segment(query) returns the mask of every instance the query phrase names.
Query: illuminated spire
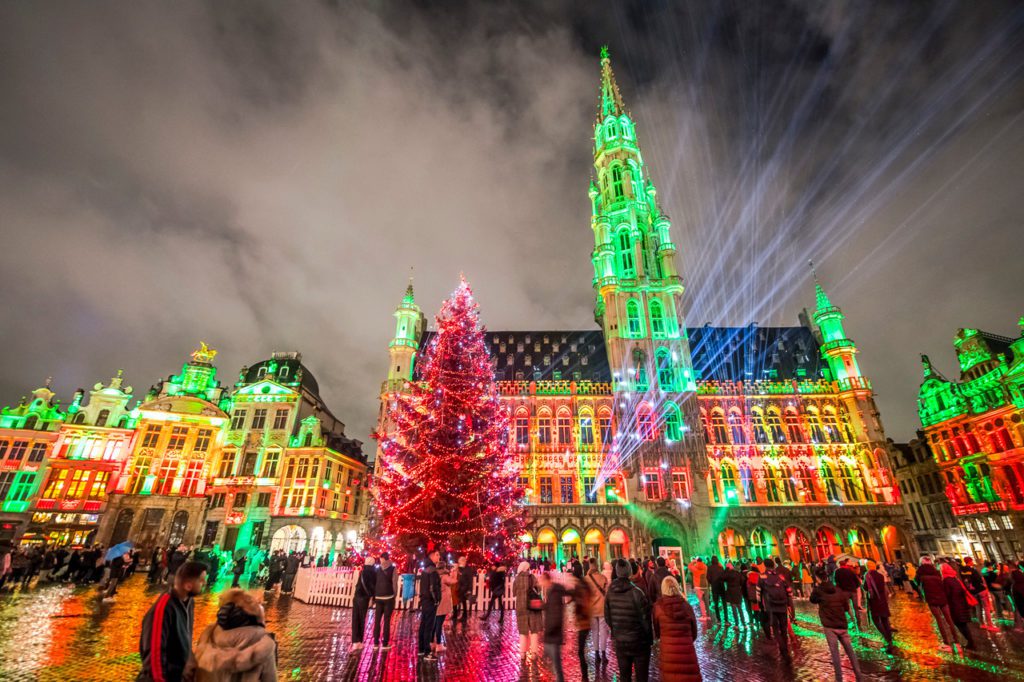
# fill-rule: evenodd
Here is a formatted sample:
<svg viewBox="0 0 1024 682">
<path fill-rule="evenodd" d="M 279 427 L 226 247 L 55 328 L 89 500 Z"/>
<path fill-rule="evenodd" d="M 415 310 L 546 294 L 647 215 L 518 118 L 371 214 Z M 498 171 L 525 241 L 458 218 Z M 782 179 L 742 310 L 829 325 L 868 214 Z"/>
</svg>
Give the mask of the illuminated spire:
<svg viewBox="0 0 1024 682">
<path fill-rule="evenodd" d="M 939 376 L 932 364 L 928 355 L 922 353 L 920 356 L 923 372 L 923 377 L 926 379 Z"/>
<path fill-rule="evenodd" d="M 816 305 L 817 313 L 827 309 L 836 307 L 831 302 L 823 288 L 818 280 L 814 266 L 813 261 L 809 261 L 810 266 L 815 285 Z"/>
<path fill-rule="evenodd" d="M 602 46 L 601 53 L 602 79 L 601 84 L 601 104 L 597 120 L 601 120 L 610 115 L 619 116 L 627 112 L 611 67 L 609 51 L 607 46 Z"/>
</svg>

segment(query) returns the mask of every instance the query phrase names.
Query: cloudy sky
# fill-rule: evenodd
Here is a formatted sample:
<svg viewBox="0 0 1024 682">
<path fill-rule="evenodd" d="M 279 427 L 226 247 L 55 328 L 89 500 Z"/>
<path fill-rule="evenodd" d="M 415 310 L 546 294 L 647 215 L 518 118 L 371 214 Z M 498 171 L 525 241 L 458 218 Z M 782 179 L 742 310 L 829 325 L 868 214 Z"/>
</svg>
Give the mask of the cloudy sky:
<svg viewBox="0 0 1024 682">
<path fill-rule="evenodd" d="M 1 402 L 9 405 L 51 375 L 62 399 L 122 368 L 138 393 L 177 368 L 200 339 L 218 348 L 222 381 L 275 350 L 300 350 L 350 434 L 365 439 L 373 428 L 395 308 L 414 267 L 418 300 L 431 315 L 465 271 L 491 329 L 590 329 L 593 324 L 587 185 L 600 44 L 609 43 L 620 86 L 637 123 L 644 154 L 682 250 L 690 324 L 795 324 L 799 309 L 814 303 L 807 264 L 812 259 L 862 351 L 862 367 L 873 379 L 890 436 L 904 440 L 914 433 L 920 352 L 927 352 L 946 374 L 956 374 L 951 341 L 958 326 L 973 326 L 1012 336 L 1023 309 L 1024 10 L 1014 2 L 788 2 L 485 3 L 402 3 L 246 2 L 8 2 L 0 5 L 0 291 Z"/>
</svg>

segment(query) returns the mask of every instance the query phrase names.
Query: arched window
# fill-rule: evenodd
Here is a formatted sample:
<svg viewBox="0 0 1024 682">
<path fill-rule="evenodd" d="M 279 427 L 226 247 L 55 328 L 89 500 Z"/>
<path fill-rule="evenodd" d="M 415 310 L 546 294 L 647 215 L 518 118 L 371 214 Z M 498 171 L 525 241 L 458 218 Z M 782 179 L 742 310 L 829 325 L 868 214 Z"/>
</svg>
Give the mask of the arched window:
<svg viewBox="0 0 1024 682">
<path fill-rule="evenodd" d="M 626 139 L 632 139 L 632 130 L 627 118 L 623 117 L 621 121 L 623 136 Z"/>
<path fill-rule="evenodd" d="M 763 468 L 763 472 L 765 479 L 765 484 L 767 499 L 768 503 L 777 503 L 781 502 L 778 481 L 778 473 L 773 465 L 766 463 Z"/>
<path fill-rule="evenodd" d="M 594 444 L 594 426 L 592 413 L 588 410 L 581 411 L 579 420 L 580 424 L 580 442 L 581 446 L 589 446 Z"/>
<path fill-rule="evenodd" d="M 646 441 L 654 440 L 656 433 L 652 411 L 649 405 L 642 403 L 637 412 L 638 431 L 641 438 Z"/>
<path fill-rule="evenodd" d="M 783 429 L 778 409 L 770 408 L 767 412 L 766 420 L 767 426 L 772 442 L 782 444 L 786 443 L 785 433 Z"/>
<path fill-rule="evenodd" d="M 799 501 L 796 489 L 796 483 L 791 469 L 788 465 L 784 464 L 780 468 L 780 473 L 782 486 L 782 490 L 784 494 L 784 501 L 790 503 Z"/>
<path fill-rule="evenodd" d="M 819 502 L 818 497 L 814 484 L 814 480 L 811 468 L 806 464 L 801 463 L 797 468 L 797 473 L 799 485 L 798 496 L 802 493 L 802 497 L 798 500 L 805 503 Z"/>
<path fill-rule="evenodd" d="M 529 415 L 527 410 L 523 409 L 516 412 L 515 421 L 515 441 L 517 445 L 524 446 L 528 446 L 530 442 L 529 429 Z"/>
<path fill-rule="evenodd" d="M 662 303 L 655 299 L 650 302 L 649 307 L 649 312 L 651 323 L 652 334 L 654 338 L 665 338 L 665 323 Z"/>
<path fill-rule="evenodd" d="M 711 417 L 712 429 L 714 436 L 714 440 L 716 444 L 729 444 L 729 439 L 724 416 L 721 410 L 714 410 Z"/>
<path fill-rule="evenodd" d="M 858 467 L 844 463 L 840 467 L 842 477 L 841 482 L 844 495 L 847 501 L 854 502 L 864 502 L 864 493 L 863 484 L 859 476 L 860 471 Z"/>
<path fill-rule="evenodd" d="M 764 416 L 762 410 L 755 408 L 751 410 L 751 418 L 755 442 L 758 444 L 765 444 L 769 443 L 768 433 L 765 426 Z"/>
<path fill-rule="evenodd" d="M 611 168 L 612 189 L 613 199 L 620 199 L 624 197 L 623 184 L 623 179 L 622 166 L 616 165 Z"/>
<path fill-rule="evenodd" d="M 834 408 L 825 408 L 823 416 L 824 429 L 830 443 L 835 443 L 845 442 L 840 431 L 836 414 Z"/>
<path fill-rule="evenodd" d="M 819 529 L 815 536 L 815 545 L 819 561 L 826 561 L 830 556 L 837 555 L 840 551 L 834 530 L 826 526 Z"/>
<path fill-rule="evenodd" d="M 732 438 L 732 442 L 737 445 L 746 444 L 746 435 L 743 426 L 742 419 L 737 411 L 730 411 L 729 416 L 729 422 Z"/>
<path fill-rule="evenodd" d="M 631 238 L 628 229 L 621 229 L 617 235 L 617 243 L 619 266 L 619 276 L 625 279 L 635 278 L 635 271 L 634 256 Z"/>
<path fill-rule="evenodd" d="M 805 443 L 799 418 L 795 410 L 788 408 L 785 412 L 785 418 L 788 441 L 793 444 Z"/>
<path fill-rule="evenodd" d="M 725 529 L 719 535 L 719 542 L 720 552 L 723 558 L 727 560 L 735 560 L 747 557 L 747 550 L 745 541 L 742 535 L 738 532 L 732 529 Z"/>
<path fill-rule="evenodd" d="M 845 407 L 840 407 L 839 414 L 840 427 L 845 442 L 852 443 L 856 440 L 854 435 L 849 412 Z"/>
<path fill-rule="evenodd" d="M 643 336 L 643 325 L 641 316 L 639 303 L 635 300 L 629 300 L 626 307 L 627 314 L 628 332 L 630 337 L 638 338 Z"/>
<path fill-rule="evenodd" d="M 556 421 L 558 444 L 563 447 L 567 447 L 572 445 L 572 436 L 571 413 L 566 409 L 560 409 L 556 417 Z"/>
<path fill-rule="evenodd" d="M 610 140 L 617 136 L 618 132 L 617 125 L 614 119 L 607 122 L 605 129 L 607 139 Z"/>
<path fill-rule="evenodd" d="M 834 477 L 832 469 L 828 462 L 822 461 L 819 469 L 819 473 L 828 501 L 837 503 L 841 501 Z"/>
<path fill-rule="evenodd" d="M 99 412 L 97 416 L 95 426 L 100 427 L 106 426 L 110 413 L 110 409 L 104 409 Z"/>
<path fill-rule="evenodd" d="M 816 444 L 825 443 L 826 439 L 823 431 L 818 413 L 814 407 L 807 410 L 807 424 L 810 432 L 811 442 Z"/>
<path fill-rule="evenodd" d="M 675 371 L 669 350 L 666 348 L 659 348 L 656 352 L 656 358 L 659 388 L 665 391 L 673 391 L 678 390 L 677 384 L 675 376 Z"/>
<path fill-rule="evenodd" d="M 766 558 L 775 555 L 775 542 L 773 537 L 770 532 L 762 528 L 755 528 L 751 534 L 750 549 L 752 557 L 761 558 Z"/>
<path fill-rule="evenodd" d="M 675 404 L 669 403 L 665 405 L 664 412 L 665 434 L 666 439 L 673 441 L 677 441 L 681 440 L 682 436 L 681 420 L 679 411 Z"/>
<path fill-rule="evenodd" d="M 753 503 L 757 501 L 753 483 L 753 479 L 751 470 L 749 464 L 742 464 L 739 470 L 740 479 L 744 501 L 748 503 Z"/>
</svg>

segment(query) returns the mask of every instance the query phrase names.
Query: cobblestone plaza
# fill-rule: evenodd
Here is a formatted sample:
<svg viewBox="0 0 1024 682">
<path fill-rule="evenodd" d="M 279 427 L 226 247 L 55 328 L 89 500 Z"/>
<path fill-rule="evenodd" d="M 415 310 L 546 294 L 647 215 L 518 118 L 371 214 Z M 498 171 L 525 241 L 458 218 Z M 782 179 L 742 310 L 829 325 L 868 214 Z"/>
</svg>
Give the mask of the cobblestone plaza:
<svg viewBox="0 0 1024 682">
<path fill-rule="evenodd" d="M 288 596 L 266 596 L 268 626 L 276 635 L 279 645 L 278 671 L 280 680 L 520 680 L 545 681 L 553 679 L 549 666 L 541 661 L 520 666 L 514 617 L 507 617 L 502 625 L 495 616 L 483 623 L 474 614 L 467 627 L 452 635 L 446 624 L 448 650 L 436 664 L 417 663 L 415 652 L 416 613 L 395 613 L 395 647 L 389 651 L 350 652 L 350 609 L 306 605 Z M 102 603 L 93 589 L 64 586 L 46 586 L 0 597 L 0 679 L 23 681 L 133 680 L 139 669 L 138 642 L 140 621 L 157 593 L 147 587 L 143 576 L 128 579 L 114 603 Z M 939 652 L 931 618 L 920 602 L 901 594 L 893 602 L 898 651 L 892 657 L 885 654 L 880 636 L 872 629 L 854 638 L 866 680 L 1024 680 L 1024 635 L 1007 630 L 1013 623 L 1002 621 L 1003 633 L 991 634 L 974 629 L 979 651 L 969 659 Z M 755 629 L 701 628 L 697 649 L 705 680 L 781 681 L 833 679 L 828 650 L 813 608 L 805 601 L 797 601 L 796 643 L 792 667 L 784 666 Z M 222 582 L 196 600 L 195 636 L 215 617 L 218 592 L 228 587 Z M 575 653 L 575 632 L 567 631 L 563 655 L 567 680 L 581 679 Z M 596 676 L 596 680 L 618 680 L 613 654 L 607 666 Z M 651 679 L 659 680 L 656 645 Z"/>
</svg>

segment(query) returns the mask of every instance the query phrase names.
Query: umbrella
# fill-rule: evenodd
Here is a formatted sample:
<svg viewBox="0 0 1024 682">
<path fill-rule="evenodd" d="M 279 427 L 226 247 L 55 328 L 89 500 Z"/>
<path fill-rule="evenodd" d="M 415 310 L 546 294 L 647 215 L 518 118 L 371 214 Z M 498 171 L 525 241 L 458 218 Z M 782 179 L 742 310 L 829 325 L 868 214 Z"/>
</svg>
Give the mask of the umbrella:
<svg viewBox="0 0 1024 682">
<path fill-rule="evenodd" d="M 110 561 L 120 556 L 127 554 L 133 547 L 133 543 L 129 541 L 126 541 L 113 546 L 108 549 L 105 555 L 105 561 Z"/>
<path fill-rule="evenodd" d="M 836 563 L 838 563 L 844 559 L 848 560 L 852 563 L 857 564 L 860 562 L 860 558 L 854 556 L 849 554 L 844 553 L 840 554 L 836 557 Z"/>
</svg>

